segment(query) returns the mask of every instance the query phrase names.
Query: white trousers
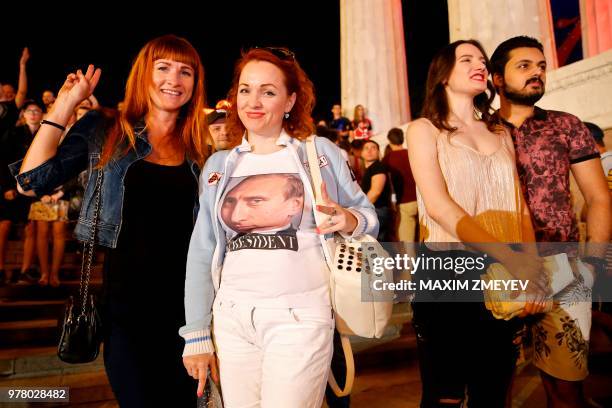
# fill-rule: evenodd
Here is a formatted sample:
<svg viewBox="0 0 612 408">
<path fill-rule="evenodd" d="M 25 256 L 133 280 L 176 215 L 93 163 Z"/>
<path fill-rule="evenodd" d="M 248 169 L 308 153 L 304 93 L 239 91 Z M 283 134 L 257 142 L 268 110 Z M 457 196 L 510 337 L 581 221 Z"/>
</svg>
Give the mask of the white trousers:
<svg viewBox="0 0 612 408">
<path fill-rule="evenodd" d="M 311 408 L 320 408 L 323 400 L 333 349 L 334 320 L 330 306 L 321 307 L 272 309 L 252 307 L 217 298 L 214 303 L 213 314 L 214 337 L 219 361 L 220 379 L 225 408 Z"/>
</svg>

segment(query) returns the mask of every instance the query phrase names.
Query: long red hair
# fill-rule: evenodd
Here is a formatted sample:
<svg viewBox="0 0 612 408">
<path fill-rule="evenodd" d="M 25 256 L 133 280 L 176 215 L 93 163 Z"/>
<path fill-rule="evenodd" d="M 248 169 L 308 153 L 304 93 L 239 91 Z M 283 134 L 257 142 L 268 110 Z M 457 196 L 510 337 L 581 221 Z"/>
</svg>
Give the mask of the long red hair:
<svg viewBox="0 0 612 408">
<path fill-rule="evenodd" d="M 165 35 L 149 41 L 140 51 L 135 60 L 130 72 L 126 85 L 125 96 L 121 110 L 115 115 L 114 124 L 110 127 L 101 155 L 100 166 L 105 166 L 120 149 L 124 155 L 129 149 L 135 148 L 136 138 L 134 131 L 134 125 L 145 117 L 152 107 L 152 102 L 149 91 L 153 84 L 152 77 L 154 62 L 159 59 L 167 59 L 183 63 L 192 67 L 194 71 L 194 85 L 192 97 L 181 109 L 176 126 L 176 134 L 181 140 L 188 157 L 202 167 L 209 153 L 207 146 L 211 143 L 204 112 L 205 102 L 204 79 L 204 70 L 198 53 L 195 49 L 186 39 L 173 35 Z"/>
<path fill-rule="evenodd" d="M 265 48 L 252 48 L 242 54 L 235 67 L 233 81 L 228 96 L 230 107 L 226 121 L 227 132 L 234 143 L 238 143 L 246 130 L 237 113 L 237 95 L 240 76 L 244 67 L 251 61 L 265 61 L 273 64 L 281 70 L 283 74 L 288 95 L 296 92 L 296 101 L 291 111 L 288 119 L 283 120 L 283 129 L 291 136 L 303 140 L 314 133 L 315 129 L 311 115 L 315 104 L 314 86 L 294 57 L 281 58 Z"/>
</svg>

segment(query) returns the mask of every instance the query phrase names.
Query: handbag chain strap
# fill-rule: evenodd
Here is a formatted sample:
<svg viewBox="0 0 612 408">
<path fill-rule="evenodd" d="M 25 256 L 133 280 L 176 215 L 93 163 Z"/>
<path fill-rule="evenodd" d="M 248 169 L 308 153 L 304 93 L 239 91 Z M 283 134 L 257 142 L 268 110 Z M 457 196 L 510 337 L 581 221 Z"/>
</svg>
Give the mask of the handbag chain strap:
<svg viewBox="0 0 612 408">
<path fill-rule="evenodd" d="M 88 241 L 83 244 L 83 257 L 81 267 L 80 287 L 79 291 L 81 303 L 81 313 L 79 317 L 85 316 L 91 272 L 91 266 L 93 259 L 95 240 L 95 236 L 97 228 L 100 210 L 101 194 L 101 189 L 103 173 L 103 169 L 98 169 L 98 173 L 96 178 L 95 193 L 96 195 L 94 207 L 94 214 L 93 223 Z"/>
</svg>

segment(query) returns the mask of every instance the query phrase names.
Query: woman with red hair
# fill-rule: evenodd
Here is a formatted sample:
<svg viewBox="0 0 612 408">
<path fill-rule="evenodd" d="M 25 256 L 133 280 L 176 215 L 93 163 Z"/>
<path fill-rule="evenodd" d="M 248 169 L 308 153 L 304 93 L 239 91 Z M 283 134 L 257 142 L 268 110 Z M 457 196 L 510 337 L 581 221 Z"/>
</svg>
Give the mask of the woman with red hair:
<svg viewBox="0 0 612 408">
<path fill-rule="evenodd" d="M 215 153 L 208 161 L 201 177 L 200 210 L 189 249 L 185 287 L 186 324 L 179 333 L 185 338 L 184 363 L 189 374 L 200 381 L 201 392 L 210 367 L 213 378 L 217 378 L 216 351 L 224 400 L 227 407 L 321 407 L 332 353 L 334 321 L 329 298 L 329 275 L 324 256 L 324 238 L 336 231 L 354 237 L 366 233 L 374 234 L 378 224 L 373 207 L 354 179 L 338 147 L 324 138 L 314 138 L 321 166 L 323 205 L 316 205 L 306 161 L 306 139 L 315 132 L 311 114 L 314 103 L 314 87 L 290 50 L 276 48 L 257 48 L 247 51 L 237 63 L 229 96 L 230 107 L 226 124 L 233 141 L 243 140 L 236 148 Z M 215 343 L 210 335 L 214 328 Z"/>
<path fill-rule="evenodd" d="M 16 163 L 13 168 L 21 167 L 17 178 L 20 190 L 30 195 L 46 195 L 83 170 L 89 169 L 89 180 L 75 234 L 82 241 L 88 240 L 96 220 L 95 242 L 106 248 L 104 270 L 104 361 L 111 386 L 121 407 L 196 406 L 195 383 L 185 374 L 180 358 L 183 342 L 176 332 L 184 323 L 184 297 L 185 261 L 198 203 L 197 199 L 199 170 L 206 159 L 208 135 L 204 114 L 204 80 L 203 69 L 198 53 L 189 42 L 176 36 L 168 35 L 151 40 L 140 51 L 133 65 L 127 82 L 123 109 L 116 113 L 91 111 L 75 124 L 58 147 L 60 137 L 76 106 L 91 95 L 99 80 L 101 71 L 90 65 L 84 75 L 80 70 L 69 75 L 22 163 Z"/>
</svg>

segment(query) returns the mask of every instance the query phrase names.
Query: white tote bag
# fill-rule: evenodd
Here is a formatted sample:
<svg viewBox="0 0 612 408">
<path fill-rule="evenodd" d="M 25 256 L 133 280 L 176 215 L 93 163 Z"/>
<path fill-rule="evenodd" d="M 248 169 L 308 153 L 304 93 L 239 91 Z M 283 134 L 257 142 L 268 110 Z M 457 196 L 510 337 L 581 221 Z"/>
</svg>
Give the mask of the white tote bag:
<svg viewBox="0 0 612 408">
<path fill-rule="evenodd" d="M 330 294 L 332 306 L 335 312 L 336 328 L 340 334 L 347 364 L 347 378 L 344 390 L 340 390 L 330 370 L 329 382 L 336 395 L 343 396 L 350 394 L 354 378 L 354 364 L 352 351 L 348 335 L 355 335 L 368 338 L 379 338 L 383 336 L 384 330 L 391 316 L 393 307 L 393 291 L 374 290 L 374 283 L 378 281 L 375 287 L 382 288 L 384 284 L 394 281 L 392 270 L 374 265 L 373 259 L 377 257 L 388 258 L 388 254 L 373 236 L 367 235 L 347 240 L 337 233 L 333 237 L 327 240 L 326 259 L 330 272 Z M 306 142 L 309 167 L 317 205 L 324 205 L 321 192 L 322 178 L 313 135 Z M 314 210 L 318 226 L 328 216 Z"/>
</svg>

